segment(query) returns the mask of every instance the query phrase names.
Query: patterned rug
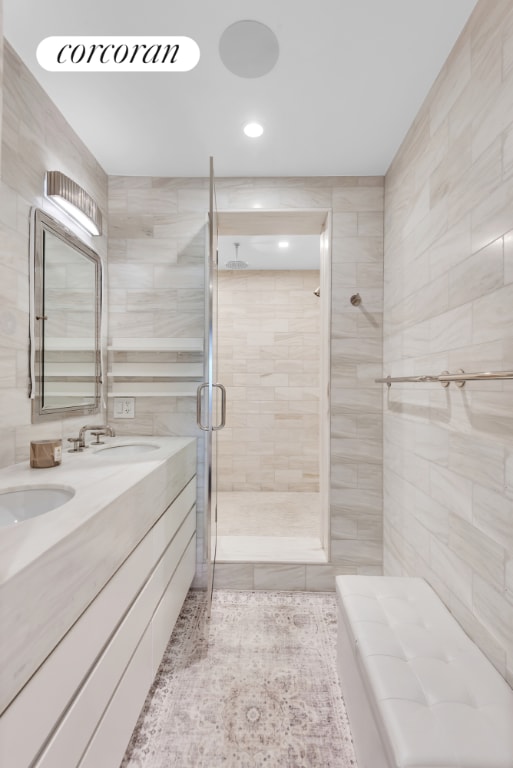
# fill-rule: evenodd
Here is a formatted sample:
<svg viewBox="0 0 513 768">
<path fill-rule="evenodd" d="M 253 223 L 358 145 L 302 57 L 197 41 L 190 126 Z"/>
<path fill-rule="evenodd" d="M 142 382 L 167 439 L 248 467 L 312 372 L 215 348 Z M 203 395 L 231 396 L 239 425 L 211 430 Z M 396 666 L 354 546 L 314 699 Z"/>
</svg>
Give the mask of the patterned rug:
<svg viewBox="0 0 513 768">
<path fill-rule="evenodd" d="M 215 590 L 210 622 L 206 617 L 204 592 L 191 591 L 186 600 L 120 768 L 357 768 L 346 712 L 338 682 L 336 667 L 336 595 L 329 593 L 245 592 Z"/>
</svg>

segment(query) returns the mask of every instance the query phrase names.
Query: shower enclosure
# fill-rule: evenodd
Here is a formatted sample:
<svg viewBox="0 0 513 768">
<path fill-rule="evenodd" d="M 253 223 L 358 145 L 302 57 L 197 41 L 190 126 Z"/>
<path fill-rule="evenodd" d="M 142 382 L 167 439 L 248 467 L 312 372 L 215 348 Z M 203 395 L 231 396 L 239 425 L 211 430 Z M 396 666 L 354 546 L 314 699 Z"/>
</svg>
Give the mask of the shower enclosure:
<svg viewBox="0 0 513 768">
<path fill-rule="evenodd" d="M 329 401 L 330 277 L 330 214 L 328 210 L 216 211 L 212 172 L 206 298 L 207 320 L 206 333 L 208 358 L 205 381 L 198 392 L 198 420 L 206 435 L 206 547 L 210 592 L 213 586 L 215 561 L 327 562 L 329 555 Z M 252 263 L 241 269 L 245 257 L 236 246 L 246 236 L 284 236 L 315 236 L 319 268 L 303 270 L 303 275 L 276 268 L 271 275 Z M 219 269 L 218 238 L 229 238 L 230 249 L 224 261 L 238 262 L 229 273 Z M 269 522 L 279 511 L 284 527 L 268 536 Z M 282 300 L 288 289 L 290 303 L 283 316 L 273 310 Z M 301 516 L 313 524 L 305 536 L 300 536 Z M 297 546 L 303 538 L 303 546 L 287 552 L 285 538 Z M 316 431 L 317 441 L 312 449 L 306 433 Z M 237 303 L 244 305 L 245 317 L 234 315 Z M 308 328 L 308 316 L 317 317 L 315 331 Z M 253 395 L 258 392 L 269 402 L 256 404 Z M 288 517 L 285 512 L 285 494 L 292 500 Z M 290 450 L 299 456 L 297 466 L 291 464 Z M 236 443 L 247 439 L 251 444 L 247 451 Z M 292 297 L 300 309 L 292 318 Z M 318 369 L 308 373 L 308 357 Z M 264 476 L 256 483 L 256 463 Z M 225 527 L 229 516 L 236 529 Z M 305 500 L 305 510 L 299 511 L 299 500 Z M 306 338 L 312 330 L 307 343 L 300 342 L 301 333 Z M 243 325 L 243 336 L 234 340 Z M 245 367 L 236 368 L 243 357 Z M 272 486 L 271 475 L 280 482 Z M 315 521 L 310 513 L 317 506 Z M 271 455 L 270 442 L 275 444 Z"/>
</svg>

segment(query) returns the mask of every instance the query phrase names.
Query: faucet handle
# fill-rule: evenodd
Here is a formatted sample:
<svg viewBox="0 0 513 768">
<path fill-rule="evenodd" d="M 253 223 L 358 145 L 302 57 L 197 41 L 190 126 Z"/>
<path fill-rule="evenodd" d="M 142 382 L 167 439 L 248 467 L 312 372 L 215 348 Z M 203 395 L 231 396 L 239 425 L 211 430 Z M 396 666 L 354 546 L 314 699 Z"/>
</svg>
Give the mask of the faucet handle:
<svg viewBox="0 0 513 768">
<path fill-rule="evenodd" d="M 71 437 L 67 438 L 68 442 L 72 443 L 73 447 L 68 449 L 68 452 L 80 452 L 82 451 L 82 447 L 80 445 L 80 437 L 72 438 L 74 437 Z"/>
<path fill-rule="evenodd" d="M 100 436 L 104 436 L 107 432 L 100 430 L 98 431 L 91 431 L 91 434 L 97 439 L 91 444 L 93 445 L 97 445 L 104 444 L 104 441 L 99 440 Z"/>
</svg>

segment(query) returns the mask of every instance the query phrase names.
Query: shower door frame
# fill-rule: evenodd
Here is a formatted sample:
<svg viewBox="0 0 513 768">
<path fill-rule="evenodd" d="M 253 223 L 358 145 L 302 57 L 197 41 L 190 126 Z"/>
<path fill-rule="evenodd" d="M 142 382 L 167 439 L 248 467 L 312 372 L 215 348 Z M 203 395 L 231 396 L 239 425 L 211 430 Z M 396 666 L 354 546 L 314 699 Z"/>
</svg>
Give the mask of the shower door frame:
<svg viewBox="0 0 513 768">
<path fill-rule="evenodd" d="M 205 558 L 207 570 L 207 616 L 210 617 L 213 592 L 217 544 L 217 432 L 224 427 L 226 415 L 226 392 L 224 386 L 217 382 L 217 275 L 218 253 L 217 246 L 218 234 L 213 157 L 210 157 L 209 192 L 208 237 L 205 258 L 205 342 L 204 381 L 197 389 L 197 425 L 205 434 L 205 466 L 204 505 L 205 523 L 204 527 L 205 541 Z M 206 423 L 203 423 L 203 410 L 206 414 Z"/>
<path fill-rule="evenodd" d="M 288 234 L 319 234 L 320 262 L 321 318 L 320 337 L 321 351 L 320 370 L 321 376 L 319 394 L 320 399 L 319 412 L 320 421 L 319 436 L 320 459 L 319 464 L 319 485 L 321 513 L 320 518 L 320 539 L 327 563 L 331 562 L 331 306 L 332 212 L 331 208 L 292 208 L 281 209 L 223 209 L 216 212 L 216 236 L 225 235 L 247 234 L 247 232 L 235 231 L 231 228 L 234 220 L 239 216 L 243 222 L 246 217 L 260 217 L 264 220 L 268 217 L 269 224 L 272 228 L 274 218 L 281 219 L 290 216 L 297 217 L 298 221 L 307 219 L 311 214 L 325 217 L 320 232 L 292 232 Z M 216 348 L 217 332 L 213 339 L 214 350 Z M 216 516 L 217 514 L 217 491 L 216 493 Z M 217 281 L 216 283 L 216 303 L 217 301 Z"/>
</svg>

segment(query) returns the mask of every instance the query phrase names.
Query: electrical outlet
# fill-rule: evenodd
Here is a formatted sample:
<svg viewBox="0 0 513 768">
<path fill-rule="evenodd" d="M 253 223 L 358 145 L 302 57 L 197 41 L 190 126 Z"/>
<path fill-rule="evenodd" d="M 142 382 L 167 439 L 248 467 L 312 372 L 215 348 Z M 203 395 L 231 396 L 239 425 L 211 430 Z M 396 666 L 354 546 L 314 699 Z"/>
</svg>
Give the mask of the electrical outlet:
<svg viewBox="0 0 513 768">
<path fill-rule="evenodd" d="M 128 419 L 135 417 L 135 398 L 131 397 L 114 397 L 114 418 L 121 419 L 125 418 Z"/>
</svg>

